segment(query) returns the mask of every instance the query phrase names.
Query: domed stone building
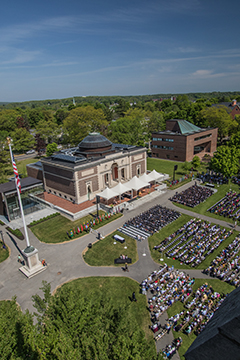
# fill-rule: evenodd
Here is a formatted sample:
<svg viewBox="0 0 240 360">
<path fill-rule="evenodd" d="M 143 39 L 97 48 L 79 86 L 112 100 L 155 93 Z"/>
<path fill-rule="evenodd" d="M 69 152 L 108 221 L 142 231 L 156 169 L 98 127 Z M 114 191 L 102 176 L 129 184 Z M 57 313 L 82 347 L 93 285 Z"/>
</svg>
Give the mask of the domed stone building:
<svg viewBox="0 0 240 360">
<path fill-rule="evenodd" d="M 79 204 L 87 200 L 92 200 L 96 194 L 108 187 L 112 188 L 120 182 L 126 182 L 136 175 L 139 176 L 146 172 L 146 148 L 121 144 L 115 144 L 99 133 L 91 133 L 81 141 L 77 147 L 61 151 L 41 160 L 42 166 L 42 178 L 45 191 L 75 203 Z M 34 177 L 40 176 L 35 172 L 40 169 L 35 169 L 34 164 L 28 166 L 28 175 Z"/>
</svg>

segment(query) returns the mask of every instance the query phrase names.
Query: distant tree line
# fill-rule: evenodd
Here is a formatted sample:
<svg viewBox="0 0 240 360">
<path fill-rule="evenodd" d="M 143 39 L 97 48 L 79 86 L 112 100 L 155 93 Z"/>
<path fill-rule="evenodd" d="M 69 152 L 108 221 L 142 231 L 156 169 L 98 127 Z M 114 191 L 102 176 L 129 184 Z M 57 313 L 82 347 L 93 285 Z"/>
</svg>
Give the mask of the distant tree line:
<svg viewBox="0 0 240 360">
<path fill-rule="evenodd" d="M 231 100 L 229 94 L 238 95 L 234 93 L 212 93 L 207 97 L 201 92 L 202 97 L 198 94 L 185 94 L 167 98 L 149 95 L 133 97 L 74 97 L 75 102 L 69 103 L 69 99 L 42 101 L 29 103 L 23 103 L 16 107 L 12 103 L 13 108 L 0 107 L 0 160 L 2 159 L 0 167 L 1 173 L 0 182 L 5 180 L 5 170 L 9 162 L 9 157 L 7 152 L 6 137 L 10 136 L 13 141 L 13 153 L 23 153 L 33 148 L 40 154 L 48 144 L 56 144 L 49 149 L 48 155 L 55 151 L 59 143 L 64 147 L 76 146 L 90 132 L 99 132 L 109 138 L 113 142 L 147 147 L 151 140 L 151 133 L 165 130 L 167 119 L 184 119 L 202 128 L 217 127 L 220 145 L 240 130 L 240 123 L 239 114 L 233 121 L 226 106 L 220 105 L 216 107 L 211 105 Z M 240 96 L 235 96 L 236 100 L 240 99 Z"/>
</svg>

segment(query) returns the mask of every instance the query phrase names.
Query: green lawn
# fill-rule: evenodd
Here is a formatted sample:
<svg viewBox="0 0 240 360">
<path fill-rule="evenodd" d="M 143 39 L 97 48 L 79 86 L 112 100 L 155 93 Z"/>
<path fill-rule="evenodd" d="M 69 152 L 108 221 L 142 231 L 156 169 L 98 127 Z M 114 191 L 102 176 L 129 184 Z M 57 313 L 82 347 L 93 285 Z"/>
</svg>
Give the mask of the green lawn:
<svg viewBox="0 0 240 360">
<path fill-rule="evenodd" d="M 114 259 L 119 258 L 119 256 L 123 254 L 127 256 L 132 259 L 132 263 L 136 262 L 138 259 L 136 240 L 135 240 L 128 236 L 117 231 L 115 231 L 104 239 L 99 241 L 94 244 L 91 249 L 88 249 L 84 256 L 84 260 L 91 266 L 110 266 L 114 265 L 114 261 Z M 120 242 L 113 239 L 113 235 L 117 234 L 125 238 L 125 243 L 121 244 Z M 115 265 L 116 266 L 124 266 L 124 264 Z M 127 249 L 123 248 L 127 245 Z"/>
<path fill-rule="evenodd" d="M 147 158 L 147 169 L 152 171 L 154 168 L 157 172 L 169 174 L 171 180 L 173 178 L 173 174 L 174 166 L 177 164 L 178 168 L 175 172 L 175 179 L 178 179 L 190 172 L 188 171 L 186 172 L 182 167 L 184 163 L 183 162 L 166 160 L 153 158 Z M 201 165 L 198 170 L 200 172 L 204 171 L 205 172 L 207 168 L 207 166 L 205 163 L 201 163 Z M 198 173 L 194 171 L 194 174 Z"/>
<path fill-rule="evenodd" d="M 0 240 L 0 263 L 7 259 L 9 255 L 9 250 L 7 246 L 5 247 L 7 248 L 3 249 L 3 244 Z"/>
<path fill-rule="evenodd" d="M 231 184 L 226 184 L 214 187 L 217 189 L 217 192 L 211 196 L 205 201 L 197 206 L 193 208 L 188 207 L 177 203 L 173 203 L 177 206 L 188 210 L 193 211 L 199 214 L 205 215 L 211 217 L 215 219 L 222 220 L 233 224 L 235 220 L 231 219 L 227 217 L 219 216 L 207 211 L 209 208 L 215 204 L 225 196 L 227 192 L 231 189 L 234 191 L 239 192 L 239 187 L 237 184 L 229 183 Z"/>
<path fill-rule="evenodd" d="M 95 289 L 98 291 L 102 291 L 106 296 L 106 298 L 110 298 L 114 307 L 118 304 L 129 305 L 132 313 L 136 320 L 138 324 L 144 331 L 148 340 L 148 341 L 152 342 L 152 346 L 155 347 L 153 339 L 153 335 L 150 329 L 151 322 L 149 313 L 147 309 L 147 301 L 146 296 L 139 293 L 139 284 L 135 281 L 129 278 L 117 277 L 89 277 L 87 278 L 77 279 L 68 283 L 64 284 L 63 287 L 67 287 L 70 292 L 72 288 L 78 288 L 80 293 L 86 296 Z M 132 303 L 130 300 L 133 292 L 135 292 L 137 301 Z M 60 289 L 57 291 L 61 291 L 61 287 Z"/>
<path fill-rule="evenodd" d="M 38 159 L 40 158 L 36 157 L 34 158 L 29 158 L 19 161 L 17 161 L 17 163 L 18 173 L 22 175 L 22 177 L 27 177 L 27 172 L 26 165 L 30 164 L 35 163 L 40 160 Z"/>
<path fill-rule="evenodd" d="M 48 243 L 59 243 L 71 240 L 67 234 L 67 231 L 69 234 L 71 230 L 75 229 L 76 233 L 72 238 L 75 239 L 80 237 L 86 234 L 86 231 L 83 231 L 83 233 L 77 233 L 77 227 L 84 223 L 86 223 L 94 218 L 90 214 L 82 218 L 75 221 L 72 221 L 60 215 L 57 216 L 37 224 L 31 227 L 31 230 L 38 239 L 43 242 Z M 94 226 L 94 229 L 98 229 L 104 225 L 116 219 L 123 214 L 116 214 L 109 219 L 105 220 Z M 102 212 L 99 213 L 102 214 Z"/>
<path fill-rule="evenodd" d="M 235 289 L 236 288 L 228 284 L 217 279 L 206 279 L 196 279 L 193 287 L 193 291 L 195 291 L 203 284 L 207 282 L 209 286 L 211 285 L 214 291 L 216 291 L 220 293 L 225 293 L 225 294 L 229 293 Z M 188 336 L 181 332 L 177 332 L 173 331 L 174 338 L 181 336 L 183 340 L 183 342 L 179 350 L 179 354 L 181 359 L 184 360 L 184 355 L 187 350 L 195 339 L 196 339 L 196 334 L 192 333 Z M 168 312 L 168 316 L 170 317 L 184 310 L 186 310 L 183 305 L 180 301 L 179 301 L 175 303 L 166 311 Z"/>
</svg>

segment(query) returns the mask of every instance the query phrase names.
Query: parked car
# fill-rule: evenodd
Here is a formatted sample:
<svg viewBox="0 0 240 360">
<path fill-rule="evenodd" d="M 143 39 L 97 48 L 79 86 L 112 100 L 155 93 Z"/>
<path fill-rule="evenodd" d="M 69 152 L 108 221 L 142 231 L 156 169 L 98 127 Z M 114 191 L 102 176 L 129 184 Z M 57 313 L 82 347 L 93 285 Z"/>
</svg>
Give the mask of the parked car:
<svg viewBox="0 0 240 360">
<path fill-rule="evenodd" d="M 25 153 L 27 154 L 31 154 L 35 153 L 35 150 L 33 149 L 30 150 Z"/>
</svg>

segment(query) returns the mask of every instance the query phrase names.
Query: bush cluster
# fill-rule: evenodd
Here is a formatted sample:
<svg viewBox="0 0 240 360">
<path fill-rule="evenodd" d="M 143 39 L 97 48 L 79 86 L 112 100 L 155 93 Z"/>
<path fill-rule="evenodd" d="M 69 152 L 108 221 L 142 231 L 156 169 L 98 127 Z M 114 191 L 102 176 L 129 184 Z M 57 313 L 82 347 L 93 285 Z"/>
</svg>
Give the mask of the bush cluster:
<svg viewBox="0 0 240 360">
<path fill-rule="evenodd" d="M 51 214 L 38 220 L 35 220 L 28 225 L 29 228 L 33 226 L 48 220 L 61 214 L 59 213 L 54 213 L 52 214 Z"/>
</svg>

